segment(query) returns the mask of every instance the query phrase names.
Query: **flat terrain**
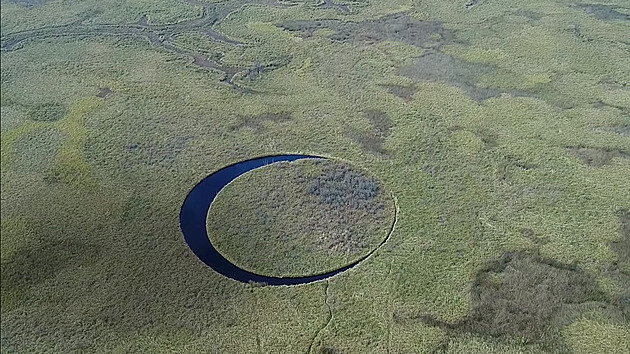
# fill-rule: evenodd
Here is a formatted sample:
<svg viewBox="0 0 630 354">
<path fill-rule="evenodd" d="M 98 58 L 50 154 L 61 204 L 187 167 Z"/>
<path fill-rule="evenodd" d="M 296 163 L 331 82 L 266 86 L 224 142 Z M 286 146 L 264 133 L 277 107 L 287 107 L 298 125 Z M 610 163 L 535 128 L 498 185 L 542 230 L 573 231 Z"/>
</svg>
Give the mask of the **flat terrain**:
<svg viewBox="0 0 630 354">
<path fill-rule="evenodd" d="M 451 0 L 200 1 L 194 0 L 117 1 L 1 0 L 1 30 L 1 348 L 2 352 L 96 353 L 100 352 L 319 353 L 622 353 L 630 348 L 630 8 L 627 0 Z M 190 252 L 179 229 L 179 209 L 188 192 L 203 178 L 222 167 L 251 157 L 298 153 L 333 157 L 372 177 L 396 197 L 399 212 L 395 229 L 386 243 L 357 267 L 327 280 L 293 287 L 238 283 L 213 272 Z"/>
</svg>

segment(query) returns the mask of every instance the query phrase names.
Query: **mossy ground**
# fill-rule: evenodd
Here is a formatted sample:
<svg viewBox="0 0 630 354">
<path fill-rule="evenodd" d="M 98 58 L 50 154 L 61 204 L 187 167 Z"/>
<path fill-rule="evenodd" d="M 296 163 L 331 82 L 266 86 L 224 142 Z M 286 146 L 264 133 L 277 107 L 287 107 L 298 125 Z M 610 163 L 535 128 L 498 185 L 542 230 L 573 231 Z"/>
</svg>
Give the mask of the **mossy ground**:
<svg viewBox="0 0 630 354">
<path fill-rule="evenodd" d="M 357 261 L 376 249 L 391 232 L 395 218 L 395 206 L 390 192 L 372 177 L 341 162 L 322 160 L 301 160 L 291 163 L 278 163 L 252 171 L 237 179 L 224 188 L 213 203 L 208 216 L 208 232 L 212 243 L 227 259 L 241 268 L 263 275 L 281 277 L 295 277 L 326 273 Z"/>
<path fill-rule="evenodd" d="M 168 0 L 113 2 L 2 2 L 1 107 L 1 270 L 2 352 L 319 352 L 365 353 L 448 352 L 622 352 L 628 345 L 628 211 L 630 207 L 630 101 L 629 8 L 626 0 L 579 3 L 572 1 L 481 1 L 469 9 L 464 1 L 348 1 L 350 11 L 313 2 L 227 1 L 206 3 Z M 224 278 L 203 265 L 186 246 L 178 225 L 179 208 L 191 187 L 214 170 L 243 159 L 280 153 L 303 153 L 336 157 L 369 172 L 393 192 L 400 208 L 396 228 L 386 245 L 357 267 L 330 280 L 294 287 L 254 287 Z M 534 260 L 521 259 L 510 272 L 494 272 L 480 294 L 474 287 L 487 266 L 510 252 L 529 254 L 572 268 L 605 306 L 570 308 L 570 315 L 539 317 L 556 324 L 550 341 L 522 341 L 513 329 L 484 331 L 470 316 L 478 312 L 478 295 L 501 298 L 504 303 L 520 303 L 501 286 L 520 271 L 551 272 L 560 282 L 561 274 Z M 446 324 L 469 323 L 468 329 L 459 331 L 420 320 L 397 321 L 401 314 L 424 315 Z M 286 23 L 323 23 L 308 36 L 286 27 Z M 378 23 L 394 27 L 396 15 L 406 27 L 378 31 Z M 228 40 L 208 35 L 209 25 Z M 536 284 L 536 277 L 524 276 L 522 284 Z M 524 325 L 524 333 L 539 333 L 537 327 Z"/>
</svg>

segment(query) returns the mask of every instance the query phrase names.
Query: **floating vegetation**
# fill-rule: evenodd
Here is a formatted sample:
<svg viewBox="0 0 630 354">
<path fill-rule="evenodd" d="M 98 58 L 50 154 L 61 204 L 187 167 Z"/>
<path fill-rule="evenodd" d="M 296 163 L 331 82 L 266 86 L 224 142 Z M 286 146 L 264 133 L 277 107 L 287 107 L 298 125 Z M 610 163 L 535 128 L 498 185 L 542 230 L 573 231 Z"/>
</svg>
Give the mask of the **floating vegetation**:
<svg viewBox="0 0 630 354">
<path fill-rule="evenodd" d="M 209 235 L 213 245 L 232 263 L 242 268 L 262 275 L 287 277 L 304 276 L 325 273 L 352 263 L 376 248 L 391 230 L 394 214 L 393 201 L 374 178 L 346 164 L 334 161 L 305 159 L 290 163 L 276 163 L 250 172 L 238 178 L 224 188 L 213 203 L 208 216 Z"/>
<path fill-rule="evenodd" d="M 389 92 L 394 95 L 402 98 L 406 100 L 406 101 L 410 101 L 415 93 L 418 92 L 418 88 L 416 86 L 412 85 L 408 86 L 396 85 L 390 85 L 388 86 L 387 87 Z"/>
</svg>

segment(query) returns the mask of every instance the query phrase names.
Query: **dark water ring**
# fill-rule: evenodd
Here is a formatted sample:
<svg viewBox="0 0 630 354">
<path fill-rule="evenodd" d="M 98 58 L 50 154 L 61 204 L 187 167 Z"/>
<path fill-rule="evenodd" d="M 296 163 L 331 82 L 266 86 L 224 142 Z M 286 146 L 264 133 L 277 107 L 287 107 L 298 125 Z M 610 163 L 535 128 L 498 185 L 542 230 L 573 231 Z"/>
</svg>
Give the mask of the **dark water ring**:
<svg viewBox="0 0 630 354">
<path fill-rule="evenodd" d="M 237 177 L 251 170 L 278 162 L 285 161 L 289 162 L 301 159 L 325 159 L 325 157 L 309 155 L 277 155 L 256 158 L 239 162 L 216 171 L 204 179 L 191 190 L 183 203 L 180 214 L 180 226 L 186 242 L 198 258 L 217 272 L 225 276 L 241 282 L 254 282 L 265 283 L 269 285 L 293 285 L 309 283 L 330 277 L 350 269 L 374 253 L 390 236 L 393 226 L 388 235 L 379 246 L 360 259 L 344 267 L 325 273 L 310 276 L 298 277 L 273 277 L 256 274 L 240 268 L 227 260 L 211 243 L 207 231 L 207 217 L 211 204 L 221 189 Z"/>
</svg>

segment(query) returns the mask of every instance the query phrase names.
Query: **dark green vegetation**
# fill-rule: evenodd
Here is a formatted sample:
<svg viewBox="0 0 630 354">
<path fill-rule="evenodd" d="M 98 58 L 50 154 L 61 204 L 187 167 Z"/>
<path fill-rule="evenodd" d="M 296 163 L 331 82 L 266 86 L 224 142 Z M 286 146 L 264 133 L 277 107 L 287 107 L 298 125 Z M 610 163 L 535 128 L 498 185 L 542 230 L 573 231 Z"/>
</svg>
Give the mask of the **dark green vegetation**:
<svg viewBox="0 0 630 354">
<path fill-rule="evenodd" d="M 395 207 L 390 193 L 374 179 L 344 163 L 325 160 L 301 160 L 293 163 L 279 163 L 253 171 L 239 178 L 224 188 L 212 205 L 208 218 L 208 232 L 213 245 L 230 261 L 241 268 L 263 275 L 282 277 L 295 277 L 325 273 L 352 263 L 364 257 L 381 244 L 392 230 L 395 216 Z"/>
<path fill-rule="evenodd" d="M 365 115 L 370 122 L 372 127 L 366 131 L 365 131 L 351 127 L 346 127 L 346 136 L 359 143 L 364 150 L 381 155 L 387 155 L 387 152 L 383 145 L 391 130 L 392 124 L 386 112 L 375 110 L 368 110 Z"/>
<path fill-rule="evenodd" d="M 2 352 L 276 352 L 399 353 L 443 351 L 451 353 L 513 353 L 532 352 L 621 353 L 630 346 L 629 304 L 628 215 L 630 208 L 630 22 L 628 1 L 524 0 L 468 0 L 244 1 L 54 1 L 32 3 L 1 1 L 1 268 Z M 331 156 L 367 172 L 395 195 L 400 209 L 396 227 L 387 243 L 362 264 L 327 281 L 295 287 L 269 287 L 240 284 L 215 274 L 191 254 L 180 233 L 177 214 L 187 192 L 201 179 L 221 167 L 250 157 L 282 153 L 301 153 Z M 512 292 L 529 284 L 538 284 L 541 291 Z M 566 287 L 546 286 L 543 277 Z M 505 268 L 488 267 L 499 259 Z"/>
<path fill-rule="evenodd" d="M 593 309 L 603 309 L 622 321 L 620 308 L 606 302 L 608 298 L 598 288 L 594 279 L 575 267 L 557 263 L 534 254 L 518 253 L 508 253 L 500 260 L 491 264 L 477 275 L 471 294 L 472 306 L 470 314 L 460 321 L 453 324 L 441 321 L 429 316 L 419 316 L 425 323 L 443 328 L 453 335 L 468 333 L 491 337 L 507 337 L 524 344 L 537 344 L 541 347 L 556 352 L 569 350 L 561 343 L 560 329 L 584 312 Z M 399 322 L 409 319 L 395 317 Z"/>
<path fill-rule="evenodd" d="M 581 6 L 588 12 L 597 18 L 602 20 L 611 21 L 617 20 L 624 21 L 630 21 L 630 14 L 621 12 L 617 10 L 615 6 L 611 6 L 595 4 L 582 4 L 578 6 Z M 623 11 L 623 8 L 619 8 L 619 9 Z M 626 12 L 628 12 L 626 8 Z"/>
<path fill-rule="evenodd" d="M 69 239 L 55 240 L 50 240 L 46 238 L 40 238 L 38 247 L 20 250 L 10 261 L 2 264 L 1 274 L 2 278 L 2 304 L 8 309 L 14 309 L 19 307 L 24 293 L 28 291 L 30 286 L 42 283 L 49 279 L 54 277 L 60 272 L 74 264 L 89 264 L 99 257 L 98 249 L 92 245 L 86 244 L 81 241 Z"/>
<path fill-rule="evenodd" d="M 616 280 L 621 283 L 625 290 L 618 296 L 618 303 L 626 318 L 626 319 L 630 320 L 630 211 L 626 210 L 621 210 L 619 214 L 621 222 L 621 232 L 622 236 L 621 240 L 615 241 L 612 242 L 611 247 L 616 254 L 618 259 L 609 269 L 609 274 Z"/>
<path fill-rule="evenodd" d="M 327 29 L 334 31 L 327 37 L 334 41 L 350 43 L 357 45 L 367 45 L 382 41 L 392 40 L 423 48 L 436 48 L 445 41 L 452 39 L 450 31 L 445 30 L 440 21 L 420 21 L 405 14 L 399 13 L 382 17 L 376 20 L 357 23 L 338 20 L 310 21 L 291 21 L 281 22 L 279 26 L 292 32 L 298 32 L 304 38 L 312 37 L 316 30 Z"/>
<path fill-rule="evenodd" d="M 573 147 L 569 149 L 574 155 L 578 157 L 586 164 L 590 166 L 597 167 L 602 167 L 603 165 L 610 164 L 614 157 L 630 158 L 630 153 L 621 150 L 609 149 L 588 148 L 584 147 Z"/>
<path fill-rule="evenodd" d="M 46 103 L 38 106 L 31 110 L 28 114 L 29 118 L 35 121 L 55 121 L 61 119 L 65 115 L 67 111 L 66 107 L 60 104 L 54 103 Z"/>
</svg>

